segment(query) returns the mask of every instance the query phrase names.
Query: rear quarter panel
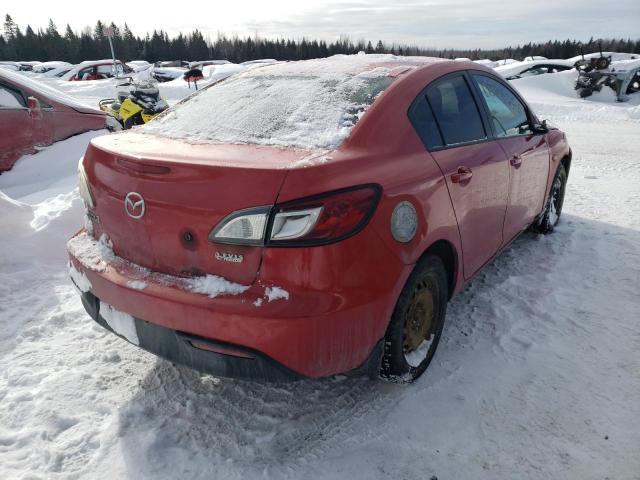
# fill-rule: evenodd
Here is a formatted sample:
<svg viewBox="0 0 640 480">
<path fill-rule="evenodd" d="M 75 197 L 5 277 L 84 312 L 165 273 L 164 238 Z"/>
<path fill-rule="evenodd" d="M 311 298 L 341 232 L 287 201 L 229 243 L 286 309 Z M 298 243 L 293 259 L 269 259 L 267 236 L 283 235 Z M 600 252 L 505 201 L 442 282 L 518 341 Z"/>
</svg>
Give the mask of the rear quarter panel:
<svg viewBox="0 0 640 480">
<path fill-rule="evenodd" d="M 434 79 L 460 67 L 448 62 L 444 63 L 419 69 L 407 76 L 399 79 L 383 93 L 358 123 L 350 136 L 338 150 L 328 153 L 326 159 L 318 158 L 315 165 L 292 169 L 287 176 L 278 199 L 281 202 L 345 187 L 368 183 L 375 183 L 381 186 L 383 193 L 375 213 L 366 229 L 372 229 L 385 246 L 376 256 L 377 260 L 369 266 L 371 274 L 386 269 L 386 262 L 403 264 L 408 272 L 429 247 L 439 240 L 447 241 L 453 249 L 457 258 L 460 251 L 460 235 L 444 177 L 431 155 L 425 148 L 410 122 L 407 113 L 410 105 L 423 88 Z M 390 228 L 392 211 L 400 201 L 410 201 L 417 210 L 419 221 L 417 233 L 409 243 L 400 243 L 393 238 Z M 455 290 L 462 288 L 462 275 L 460 263 L 456 261 L 453 274 L 458 281 Z M 398 277 L 394 290 L 396 299 L 405 281 L 407 276 Z M 385 313 L 387 321 L 391 310 Z"/>
<path fill-rule="evenodd" d="M 550 151 L 550 156 L 551 162 L 545 196 L 547 199 L 556 171 L 563 158 L 567 157 L 571 158 L 571 151 L 565 133 L 557 129 L 552 129 L 547 134 L 547 139 Z"/>
</svg>

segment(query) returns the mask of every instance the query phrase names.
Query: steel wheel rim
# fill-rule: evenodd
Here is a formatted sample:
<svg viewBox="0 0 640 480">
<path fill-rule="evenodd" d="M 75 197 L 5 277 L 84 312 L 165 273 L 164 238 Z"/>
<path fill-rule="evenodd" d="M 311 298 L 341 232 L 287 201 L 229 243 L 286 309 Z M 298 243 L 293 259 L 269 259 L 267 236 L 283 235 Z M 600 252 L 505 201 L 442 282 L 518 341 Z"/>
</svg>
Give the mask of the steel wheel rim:
<svg viewBox="0 0 640 480">
<path fill-rule="evenodd" d="M 433 295 L 424 282 L 416 287 L 414 291 L 413 297 L 406 314 L 404 327 L 403 348 L 405 355 L 415 351 L 420 347 L 425 340 L 432 338 L 435 327 L 435 304 Z"/>
<path fill-rule="evenodd" d="M 549 215 L 549 221 L 552 226 L 556 225 L 559 219 L 560 201 L 560 196 L 562 183 L 559 177 L 554 182 L 552 191 L 551 195 Z"/>
</svg>

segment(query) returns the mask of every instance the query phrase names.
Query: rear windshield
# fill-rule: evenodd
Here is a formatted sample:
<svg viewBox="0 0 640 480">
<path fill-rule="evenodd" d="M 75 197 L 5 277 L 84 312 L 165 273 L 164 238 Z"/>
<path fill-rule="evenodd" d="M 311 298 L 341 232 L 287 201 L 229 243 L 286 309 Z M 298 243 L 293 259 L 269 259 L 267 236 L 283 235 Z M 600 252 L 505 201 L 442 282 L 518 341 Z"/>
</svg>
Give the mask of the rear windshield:
<svg viewBox="0 0 640 480">
<path fill-rule="evenodd" d="M 205 89 L 188 100 L 176 106 L 155 121 L 144 126 L 140 132 L 181 139 L 196 143 L 233 143 L 329 149 L 337 147 L 349 134 L 354 125 L 381 92 L 394 81 L 393 66 L 372 64 L 367 66 L 357 62 L 329 62 L 325 60 L 313 60 L 302 62 L 283 63 L 259 68 L 242 73 Z"/>
</svg>

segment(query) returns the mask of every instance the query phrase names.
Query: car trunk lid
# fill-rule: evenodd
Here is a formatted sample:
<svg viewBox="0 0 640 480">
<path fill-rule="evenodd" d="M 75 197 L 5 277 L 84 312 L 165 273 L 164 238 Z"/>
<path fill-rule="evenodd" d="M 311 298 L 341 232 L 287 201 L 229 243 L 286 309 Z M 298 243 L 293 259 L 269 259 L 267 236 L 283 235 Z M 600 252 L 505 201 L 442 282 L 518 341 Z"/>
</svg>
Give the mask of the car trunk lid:
<svg viewBox="0 0 640 480">
<path fill-rule="evenodd" d="M 209 232 L 225 217 L 236 210 L 274 204 L 287 172 L 287 167 L 309 155 L 309 151 L 242 145 L 198 145 L 131 132 L 93 138 L 85 156 L 84 164 L 95 205 L 94 233 L 96 238 L 106 233 L 113 244 L 115 254 L 140 266 L 171 275 L 218 275 L 245 285 L 254 282 L 262 257 L 262 247 L 213 244 L 208 239 Z"/>
</svg>

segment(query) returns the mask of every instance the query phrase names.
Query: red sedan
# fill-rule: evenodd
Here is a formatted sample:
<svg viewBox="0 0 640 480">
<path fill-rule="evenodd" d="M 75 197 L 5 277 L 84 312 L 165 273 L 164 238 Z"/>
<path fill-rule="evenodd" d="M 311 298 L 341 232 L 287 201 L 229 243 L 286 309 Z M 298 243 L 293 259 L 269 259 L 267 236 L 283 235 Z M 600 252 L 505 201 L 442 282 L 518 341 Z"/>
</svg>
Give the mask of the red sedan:
<svg viewBox="0 0 640 480">
<path fill-rule="evenodd" d="M 0 172 L 10 169 L 22 155 L 35 152 L 37 147 L 50 145 L 55 142 L 86 131 L 110 128 L 116 123 L 100 110 L 91 108 L 50 87 L 19 74 L 0 70 Z"/>
<path fill-rule="evenodd" d="M 571 153 L 564 134 L 540 121 L 516 91 L 490 69 L 472 63 L 372 55 L 357 55 L 272 65 L 250 71 L 206 88 L 137 131 L 96 138 L 89 146 L 80 169 L 81 192 L 87 207 L 87 227 L 69 240 L 70 274 L 92 319 L 136 345 L 172 361 L 223 376 L 284 380 L 358 371 L 408 383 L 420 375 L 432 359 L 443 328 L 447 301 L 516 237 L 529 228 L 542 233 L 552 232 L 561 212 Z"/>
</svg>

